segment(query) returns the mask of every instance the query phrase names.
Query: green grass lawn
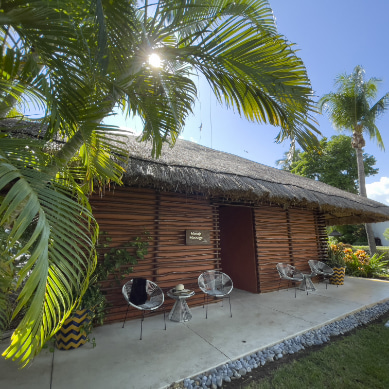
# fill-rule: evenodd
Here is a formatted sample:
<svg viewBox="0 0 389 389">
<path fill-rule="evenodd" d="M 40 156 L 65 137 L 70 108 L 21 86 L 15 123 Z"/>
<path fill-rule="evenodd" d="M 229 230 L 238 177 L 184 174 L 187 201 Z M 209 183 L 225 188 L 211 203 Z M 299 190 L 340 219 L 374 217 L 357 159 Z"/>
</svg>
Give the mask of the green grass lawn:
<svg viewBox="0 0 389 389">
<path fill-rule="evenodd" d="M 315 389 L 328 388 L 348 388 L 385 389 L 389 388 L 389 329 L 383 325 L 389 320 L 389 312 L 372 324 L 354 330 L 351 335 L 332 341 L 321 349 L 313 352 L 302 358 L 281 366 L 276 370 L 272 372 L 269 378 L 261 379 L 249 384 L 239 387 L 247 389 L 263 389 L 272 388 L 276 389 L 311 388 Z"/>
</svg>

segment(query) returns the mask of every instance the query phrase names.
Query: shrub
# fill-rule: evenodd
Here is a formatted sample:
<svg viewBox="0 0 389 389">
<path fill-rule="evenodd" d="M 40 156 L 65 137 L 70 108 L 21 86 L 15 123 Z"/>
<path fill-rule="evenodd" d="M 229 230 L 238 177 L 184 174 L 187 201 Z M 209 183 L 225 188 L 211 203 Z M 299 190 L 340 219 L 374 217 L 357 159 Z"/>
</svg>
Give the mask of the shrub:
<svg viewBox="0 0 389 389">
<path fill-rule="evenodd" d="M 376 253 L 370 259 L 369 264 L 365 267 L 367 267 L 367 272 L 371 274 L 371 276 L 377 276 L 383 273 L 384 273 L 384 269 L 386 269 L 389 261 L 384 259 L 385 258 L 385 254 L 378 255 L 380 254 Z"/>
<path fill-rule="evenodd" d="M 376 249 L 376 251 L 379 255 L 384 254 L 384 260 L 389 260 L 389 246 L 377 246 Z M 367 246 L 352 245 L 353 249 L 356 250 L 360 249 L 364 250 L 370 255 L 369 247 Z"/>
<path fill-rule="evenodd" d="M 383 259 L 387 261 L 389 261 L 389 247 L 385 246 L 383 247 L 377 247 L 377 252 L 379 255 L 383 255 Z"/>
<path fill-rule="evenodd" d="M 370 258 L 364 250 L 358 250 L 354 253 L 350 247 L 344 250 L 345 256 L 346 274 L 355 276 L 364 277 L 368 277 L 366 266 L 369 262 Z"/>
<path fill-rule="evenodd" d="M 344 258 L 346 266 L 346 274 L 359 277 L 372 277 L 380 275 L 383 271 L 383 269 L 387 266 L 388 262 L 387 260 L 384 260 L 384 254 L 379 255 L 378 253 L 374 254 L 372 258 L 363 250 L 359 249 L 353 252 L 351 248 L 345 248 L 344 251 Z"/>
<path fill-rule="evenodd" d="M 368 252 L 360 247 L 354 247 L 354 251 L 352 246 L 347 244 L 340 243 L 338 244 L 330 244 L 328 250 L 328 264 L 332 267 L 346 267 L 346 274 L 359 277 L 371 277 L 380 276 L 388 272 L 389 254 L 389 248 L 383 248 L 377 249 L 377 253 L 371 257 Z"/>
</svg>

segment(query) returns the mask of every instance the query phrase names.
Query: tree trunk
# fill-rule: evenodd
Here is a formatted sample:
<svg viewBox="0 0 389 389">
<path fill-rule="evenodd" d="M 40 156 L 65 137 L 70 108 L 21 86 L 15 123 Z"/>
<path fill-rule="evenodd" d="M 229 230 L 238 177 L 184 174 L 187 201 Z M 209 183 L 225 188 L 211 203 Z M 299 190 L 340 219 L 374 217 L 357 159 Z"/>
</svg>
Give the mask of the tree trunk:
<svg viewBox="0 0 389 389">
<path fill-rule="evenodd" d="M 376 246 L 375 239 L 373 231 L 372 226 L 371 224 L 365 224 L 365 228 L 368 240 L 369 249 L 370 251 L 370 255 L 373 256 L 376 252 Z"/>
<path fill-rule="evenodd" d="M 365 179 L 365 175 L 363 159 L 363 151 L 361 147 L 356 148 L 357 160 L 358 173 L 359 189 L 360 195 L 367 198 Z M 365 228 L 367 236 L 370 253 L 371 256 L 375 254 L 376 250 L 376 246 L 372 226 L 371 224 L 365 224 Z"/>
</svg>

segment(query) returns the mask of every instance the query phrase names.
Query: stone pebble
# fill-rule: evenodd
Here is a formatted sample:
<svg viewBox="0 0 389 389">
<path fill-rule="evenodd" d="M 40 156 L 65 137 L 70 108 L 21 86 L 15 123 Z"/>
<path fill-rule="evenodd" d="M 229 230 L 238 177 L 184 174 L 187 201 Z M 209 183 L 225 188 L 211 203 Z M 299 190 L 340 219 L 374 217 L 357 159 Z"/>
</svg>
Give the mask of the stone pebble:
<svg viewBox="0 0 389 389">
<path fill-rule="evenodd" d="M 267 363 L 279 359 L 288 354 L 293 354 L 308 347 L 316 345 L 321 345 L 330 341 L 330 337 L 344 334 L 362 325 L 364 325 L 378 318 L 389 311 L 389 301 L 387 301 L 361 311 L 337 321 L 309 331 L 286 340 L 267 348 L 220 366 L 198 376 L 191 378 L 187 378 L 180 382 L 175 383 L 169 386 L 169 389 L 197 389 L 206 388 L 216 389 L 222 387 L 223 382 L 229 382 L 240 378 L 259 366 L 263 366 Z M 384 326 L 389 327 L 389 320 Z"/>
</svg>

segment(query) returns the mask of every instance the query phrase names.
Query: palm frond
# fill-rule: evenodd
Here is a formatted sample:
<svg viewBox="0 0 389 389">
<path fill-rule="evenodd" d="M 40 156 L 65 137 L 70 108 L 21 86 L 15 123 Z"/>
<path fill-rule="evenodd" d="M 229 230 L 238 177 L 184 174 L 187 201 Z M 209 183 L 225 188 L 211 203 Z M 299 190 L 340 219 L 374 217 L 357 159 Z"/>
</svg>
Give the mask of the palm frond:
<svg viewBox="0 0 389 389">
<path fill-rule="evenodd" d="M 335 128 L 349 130 L 361 133 L 365 132 L 369 135 L 371 139 L 376 139 L 378 146 L 384 149 L 383 141 L 379 130 L 375 123 L 377 118 L 389 108 L 389 93 L 387 93 L 371 106 L 372 99 L 375 99 L 377 92 L 377 86 L 380 80 L 376 78 L 372 78 L 366 81 L 364 78 L 364 69 L 358 65 L 350 75 L 345 74 L 337 77 L 336 82 L 338 88 L 337 92 L 324 95 L 318 102 L 319 109 L 327 112 Z"/>
<path fill-rule="evenodd" d="M 377 118 L 378 117 L 389 109 L 389 93 L 387 93 L 377 101 L 370 109 L 370 113 L 375 117 Z"/>
<path fill-rule="evenodd" d="M 3 330 L 7 328 L 11 320 L 12 313 L 10 301 L 10 291 L 12 287 L 13 279 L 13 273 L 11 270 L 11 266 L 7 260 L 9 259 L 4 252 L 3 247 L 3 234 L 0 234 L 0 248 L 2 251 L 0 258 L 0 337 Z"/>
<path fill-rule="evenodd" d="M 140 44 L 160 54 L 165 63 L 164 70 L 172 69 L 176 61 L 191 66 L 194 70 L 188 70 L 187 79 L 192 71 L 203 74 L 220 102 L 237 110 L 239 114 L 252 121 L 272 124 L 281 127 L 277 140 L 296 139 L 305 148 L 311 145 L 319 145 L 315 134 L 320 134 L 312 117 L 315 111 L 310 83 L 303 62 L 296 55 L 292 45 L 281 36 L 276 34 L 274 19 L 267 2 L 241 1 L 236 2 L 222 1 L 216 2 L 202 1 L 194 3 L 188 1 L 182 9 L 178 9 L 178 2 L 158 2 L 158 15 L 148 19 L 139 38 Z M 153 123 L 148 121 L 145 114 L 145 134 L 142 139 L 149 139 L 151 134 L 156 134 Z M 130 99 L 134 115 L 139 106 Z M 161 134 L 157 134 L 155 142 L 163 141 L 165 137 Z M 142 25 L 144 15 L 140 14 L 137 21 Z M 138 52 L 146 60 L 145 53 Z M 144 37 L 145 31 L 148 35 L 146 41 Z M 153 114 L 147 117 L 157 117 Z"/>
<path fill-rule="evenodd" d="M 26 144 L 25 140 L 11 140 L 12 148 L 5 137 L 0 146 L 0 191 L 7 190 L 0 207 L 0 225 L 7 223 L 11 228 L 5 250 L 10 250 L 32 225 L 34 230 L 26 243 L 14 254 L 14 258 L 29 251 L 31 256 L 19 272 L 18 288 L 23 280 L 27 280 L 21 290 L 13 317 L 23 308 L 28 308 L 26 313 L 12 336 L 11 344 L 5 351 L 3 355 L 14 360 L 19 359 L 21 364 L 27 364 L 58 329 L 63 321 L 78 303 L 88 283 L 89 278 L 96 265 L 96 256 L 94 247 L 98 231 L 91 213 L 74 199 L 68 188 L 60 185 L 39 169 L 39 155 L 25 148 Z M 19 147 L 17 152 L 8 153 L 17 143 Z"/>
</svg>

